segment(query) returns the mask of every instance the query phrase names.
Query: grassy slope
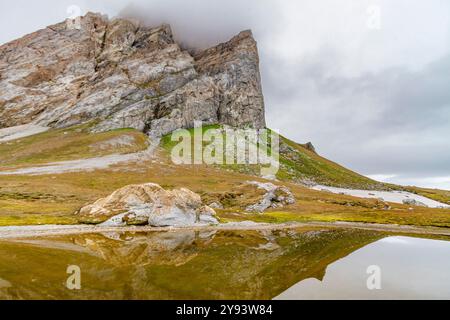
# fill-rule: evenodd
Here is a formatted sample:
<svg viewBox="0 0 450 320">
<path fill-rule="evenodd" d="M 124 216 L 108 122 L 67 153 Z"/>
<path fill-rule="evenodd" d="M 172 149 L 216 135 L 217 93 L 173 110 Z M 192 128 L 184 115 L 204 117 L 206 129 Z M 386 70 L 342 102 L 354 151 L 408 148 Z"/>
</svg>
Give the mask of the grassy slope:
<svg viewBox="0 0 450 320">
<path fill-rule="evenodd" d="M 314 183 L 328 185 L 338 187 L 368 189 L 391 189 L 387 185 L 370 179 L 354 172 L 324 158 L 302 145 L 280 136 L 280 168 L 277 174 L 277 179 L 284 181 L 293 181 L 302 183 Z M 258 175 L 260 171 L 260 167 L 255 165 L 229 165 L 222 167 L 232 169 L 238 172 Z M 171 148 L 177 144 L 171 140 L 170 134 L 162 138 L 162 145 L 166 150 L 170 152 Z M 204 126 L 202 130 L 215 129 L 221 128 L 215 124 L 214 126 Z M 194 129 L 190 129 L 191 135 Z"/>
<path fill-rule="evenodd" d="M 440 202 L 445 203 L 450 205 L 450 191 L 446 190 L 432 189 L 409 186 L 405 187 L 392 184 L 382 183 L 378 182 L 352 171 L 313 152 L 307 149 L 302 145 L 294 142 L 282 137 L 282 141 L 294 149 L 294 152 L 288 152 L 281 156 L 282 167 L 278 178 L 290 180 L 294 180 L 298 177 L 304 177 L 312 180 L 317 183 L 337 187 L 350 188 L 368 190 L 396 190 L 405 191 L 421 195 Z M 297 153 L 299 158 L 298 160 L 293 160 L 291 155 Z"/>
<path fill-rule="evenodd" d="M 338 187 L 370 189 L 385 189 L 386 186 L 378 182 L 356 173 L 320 156 L 314 152 L 307 149 L 303 146 L 281 136 L 281 144 L 286 146 L 280 157 L 281 169 L 277 177 L 283 180 L 309 180 L 316 183 L 321 184 Z"/>
<path fill-rule="evenodd" d="M 88 172 L 38 176 L 0 176 L 0 225 L 14 225 L 60 223 L 75 223 L 77 220 L 73 213 L 82 206 L 108 194 L 115 190 L 128 184 L 154 182 L 166 188 L 186 187 L 201 194 L 207 194 L 213 192 L 226 192 L 245 180 L 261 180 L 252 175 L 254 168 L 247 166 L 242 170 L 232 167 L 204 166 L 185 166 L 172 164 L 168 155 L 172 144 L 166 136 L 162 142 L 163 148 L 159 149 L 157 160 L 138 163 L 130 167 L 117 166 L 108 170 L 99 170 Z M 296 179 L 285 175 L 283 183 L 290 187 L 297 199 L 297 203 L 280 211 L 269 212 L 264 215 L 251 215 L 242 213 L 237 210 L 223 210 L 218 212 L 223 221 L 251 220 L 273 222 L 314 220 L 321 221 L 349 221 L 450 227 L 449 211 L 441 209 L 416 208 L 412 211 L 405 205 L 392 205 L 392 210 L 383 210 L 375 200 L 354 198 L 349 196 L 328 193 L 312 190 L 294 183 Z M 36 163 L 96 155 L 84 144 L 65 141 L 64 156 L 57 154 L 41 157 L 35 147 L 39 145 L 55 146 L 55 153 L 59 152 L 56 144 L 48 143 L 49 139 L 56 141 L 70 138 L 77 142 L 82 141 L 91 144 L 122 135 L 131 135 L 144 139 L 143 134 L 128 130 L 113 131 L 101 134 L 91 134 L 69 130 L 69 134 L 56 130 L 19 140 L 16 150 L 14 144 L 0 144 L 0 148 L 10 148 L 7 157 L 2 152 L 0 159 L 10 166 L 17 165 L 12 159 L 18 159 L 19 165 Z M 322 158 L 298 144 L 285 140 L 297 152 L 289 151 L 287 156 L 295 159 L 294 173 L 303 178 L 312 177 L 321 183 L 331 183 L 355 186 L 372 185 L 376 183 L 327 160 Z M 141 149 L 146 144 L 142 142 L 132 148 Z M 281 173 L 291 171 L 282 167 Z M 115 152 L 118 150 L 103 150 L 102 152 Z M 29 154 L 28 158 L 17 155 Z"/>
<path fill-rule="evenodd" d="M 403 189 L 409 192 L 418 194 L 443 203 L 450 205 L 450 191 L 448 190 L 431 189 L 427 188 L 422 188 L 411 186 L 407 186 L 409 187 L 400 187 Z"/>
<path fill-rule="evenodd" d="M 115 153 L 130 153 L 139 151 L 145 149 L 147 145 L 147 139 L 145 135 L 134 130 L 128 129 L 124 129 L 101 133 L 92 134 L 88 133 L 89 127 L 85 125 L 66 129 L 61 129 L 48 131 L 40 134 L 8 142 L 0 143 L 0 168 L 4 169 L 21 166 L 28 166 L 60 161 L 80 159 L 100 156 Z M 114 141 L 121 138 L 132 143 L 114 144 Z"/>
</svg>

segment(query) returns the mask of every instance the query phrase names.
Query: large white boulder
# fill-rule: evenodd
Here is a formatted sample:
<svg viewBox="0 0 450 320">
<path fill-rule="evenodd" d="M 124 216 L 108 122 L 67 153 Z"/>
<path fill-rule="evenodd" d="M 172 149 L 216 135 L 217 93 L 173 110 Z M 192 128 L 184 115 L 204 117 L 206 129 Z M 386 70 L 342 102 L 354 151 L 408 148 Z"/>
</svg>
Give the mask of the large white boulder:
<svg viewBox="0 0 450 320">
<path fill-rule="evenodd" d="M 201 196 L 185 188 L 170 190 L 166 190 L 154 183 L 146 183 L 148 184 L 130 185 L 117 190 L 110 195 L 80 209 L 78 213 L 82 221 L 89 222 L 103 222 L 103 225 L 117 226 L 132 225 L 149 225 L 157 227 L 166 226 L 192 226 L 198 224 L 217 224 L 218 222 L 213 209 L 202 204 Z"/>
</svg>

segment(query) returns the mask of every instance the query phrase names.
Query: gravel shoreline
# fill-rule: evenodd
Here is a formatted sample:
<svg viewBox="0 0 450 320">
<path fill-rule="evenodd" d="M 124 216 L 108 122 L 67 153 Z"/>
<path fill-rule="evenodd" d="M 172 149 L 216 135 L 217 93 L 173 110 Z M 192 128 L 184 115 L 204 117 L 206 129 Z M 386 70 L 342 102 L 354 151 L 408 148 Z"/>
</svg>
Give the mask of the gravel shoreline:
<svg viewBox="0 0 450 320">
<path fill-rule="evenodd" d="M 53 225 L 31 226 L 20 226 L 0 227 L 0 240 L 5 239 L 14 239 L 44 237 L 82 234 L 112 232 L 173 232 L 189 230 L 199 231 L 210 230 L 228 230 L 232 231 L 245 230 L 279 230 L 306 227 L 343 228 L 351 228 L 376 231 L 402 233 L 435 235 L 450 236 L 450 228 L 424 227 L 378 224 L 342 222 L 326 223 L 328 222 L 311 222 L 297 223 L 299 222 L 277 224 L 261 223 L 256 223 L 249 221 L 243 222 L 215 225 L 204 225 L 184 227 L 152 227 L 148 226 L 110 227 L 83 225 Z"/>
</svg>

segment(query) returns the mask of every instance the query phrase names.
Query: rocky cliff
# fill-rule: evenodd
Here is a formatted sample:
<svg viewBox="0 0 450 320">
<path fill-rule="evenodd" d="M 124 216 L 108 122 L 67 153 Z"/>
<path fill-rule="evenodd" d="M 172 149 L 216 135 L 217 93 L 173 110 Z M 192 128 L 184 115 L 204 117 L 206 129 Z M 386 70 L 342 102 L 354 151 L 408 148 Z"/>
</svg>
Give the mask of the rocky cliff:
<svg viewBox="0 0 450 320">
<path fill-rule="evenodd" d="M 66 21 L 43 29 L 0 47 L 0 128 L 15 126 L 29 123 L 57 128 L 71 126 L 95 120 L 94 131 L 103 131 L 125 127 L 129 127 L 159 135 L 168 133 L 178 128 L 192 127 L 194 120 L 201 120 L 209 124 L 218 123 L 239 127 L 250 127 L 261 128 L 265 126 L 264 103 L 261 87 L 257 46 L 250 31 L 244 31 L 227 42 L 212 48 L 192 54 L 182 48 L 175 42 L 169 25 L 152 28 L 148 28 L 124 19 L 111 20 L 98 14 L 89 13 L 80 19 L 79 25 Z"/>
</svg>

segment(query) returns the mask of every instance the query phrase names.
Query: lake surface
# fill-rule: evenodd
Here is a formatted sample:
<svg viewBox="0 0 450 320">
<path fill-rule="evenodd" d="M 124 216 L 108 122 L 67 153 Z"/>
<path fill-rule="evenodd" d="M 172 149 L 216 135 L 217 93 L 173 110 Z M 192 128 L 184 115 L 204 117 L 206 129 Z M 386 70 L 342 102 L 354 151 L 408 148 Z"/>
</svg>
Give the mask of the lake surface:
<svg viewBox="0 0 450 320">
<path fill-rule="evenodd" d="M 399 299 L 410 298 L 427 299 L 431 298 L 450 299 L 450 241 L 395 236 L 385 233 L 351 229 L 332 229 L 316 227 L 306 227 L 293 230 L 273 231 L 185 231 L 136 233 L 118 232 L 0 241 L 0 299 L 275 299 Z M 68 267 L 79 269 L 81 290 L 71 290 L 67 288 L 67 279 L 74 275 L 67 273 Z M 368 290 L 367 279 L 374 275 L 366 273 L 369 266 L 376 266 L 379 270 L 379 282 L 381 289 Z"/>
<path fill-rule="evenodd" d="M 406 237 L 388 237 L 364 247 L 354 252 L 348 256 L 328 266 L 326 274 L 322 281 L 312 278 L 301 281 L 290 288 L 277 297 L 277 299 L 422 299 L 450 299 L 450 243 L 446 241 L 429 240 Z M 379 284 L 375 287 L 371 281 L 368 290 L 367 279 L 374 274 L 375 268 L 379 276 Z"/>
</svg>

